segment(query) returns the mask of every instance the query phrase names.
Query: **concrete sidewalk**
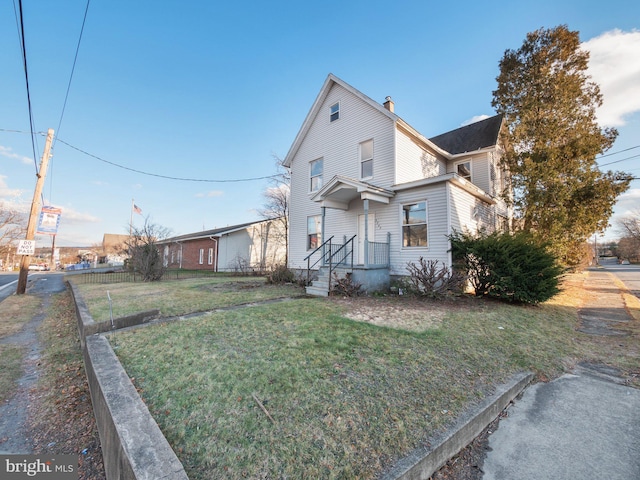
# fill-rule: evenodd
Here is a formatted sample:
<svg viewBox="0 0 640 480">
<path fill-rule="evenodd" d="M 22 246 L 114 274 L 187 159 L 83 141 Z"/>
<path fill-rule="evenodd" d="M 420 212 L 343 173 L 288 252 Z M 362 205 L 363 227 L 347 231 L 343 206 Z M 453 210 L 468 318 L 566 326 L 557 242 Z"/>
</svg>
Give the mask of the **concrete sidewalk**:
<svg viewBox="0 0 640 480">
<path fill-rule="evenodd" d="M 640 480 L 640 390 L 618 384 L 608 374 L 578 368 L 573 374 L 568 374 L 549 383 L 540 383 L 529 387 L 508 411 L 508 417 L 500 421 L 499 427 L 489 440 L 490 449 L 484 462 L 484 480 L 576 480 L 600 479 L 617 480 Z M 622 333 L 612 327 L 619 327 L 632 320 L 626 311 L 620 290 L 610 274 L 601 270 L 591 270 L 585 284 L 594 294 L 580 311 L 581 320 L 579 330 L 588 334 L 604 336 L 617 336 Z"/>
<path fill-rule="evenodd" d="M 606 479 L 611 480 L 640 480 L 640 391 L 586 375 L 566 375 L 548 384 L 540 383 L 529 387 L 509 411 L 509 416 L 500 421 L 498 430 L 489 438 L 490 450 L 483 466 L 485 480 L 546 480 Z"/>
</svg>

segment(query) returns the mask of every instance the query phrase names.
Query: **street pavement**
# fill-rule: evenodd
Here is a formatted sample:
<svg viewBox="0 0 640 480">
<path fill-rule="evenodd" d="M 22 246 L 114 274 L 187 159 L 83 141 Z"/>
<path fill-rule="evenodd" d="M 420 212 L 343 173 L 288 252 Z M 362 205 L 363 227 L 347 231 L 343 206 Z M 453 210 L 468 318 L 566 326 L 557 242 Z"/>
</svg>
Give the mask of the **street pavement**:
<svg viewBox="0 0 640 480">
<path fill-rule="evenodd" d="M 483 465 L 483 480 L 587 480 L 595 479 L 620 480 L 640 480 L 640 390 L 623 385 L 615 376 L 615 369 L 578 368 L 573 374 L 567 374 L 549 383 L 540 383 L 530 386 L 510 408 L 507 417 L 501 420 L 498 428 L 489 438 L 489 451 Z M 607 270 L 600 268 L 591 270 L 585 284 L 594 294 L 580 311 L 580 316 L 583 321 L 580 330 L 587 334 L 616 336 L 620 334 L 613 326 L 621 326 L 632 320 L 626 311 L 620 290 Z"/>
</svg>

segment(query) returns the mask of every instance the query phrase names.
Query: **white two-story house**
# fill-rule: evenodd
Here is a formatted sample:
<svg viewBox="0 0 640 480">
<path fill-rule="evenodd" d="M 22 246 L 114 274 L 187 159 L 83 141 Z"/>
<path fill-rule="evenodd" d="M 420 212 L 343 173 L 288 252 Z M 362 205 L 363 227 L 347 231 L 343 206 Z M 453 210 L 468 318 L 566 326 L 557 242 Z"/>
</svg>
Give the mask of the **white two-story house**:
<svg viewBox="0 0 640 480">
<path fill-rule="evenodd" d="M 511 211 L 501 198 L 507 177 L 500 164 L 499 132 L 502 126 L 502 117 L 495 116 L 431 138 L 425 137 L 394 113 L 394 105 L 389 96 L 384 104 L 378 103 L 330 73 L 312 106 L 284 161 L 291 172 L 289 266 L 294 269 L 320 271 L 322 277 L 309 289 L 310 293 L 326 294 L 328 277 L 337 264 L 353 271 L 353 278 L 370 291 L 385 288 L 392 276 L 407 275 L 406 265 L 423 257 L 428 260 L 437 260 L 449 268 L 452 264 L 449 237 L 454 231 L 469 231 L 506 229 L 510 223 Z"/>
</svg>

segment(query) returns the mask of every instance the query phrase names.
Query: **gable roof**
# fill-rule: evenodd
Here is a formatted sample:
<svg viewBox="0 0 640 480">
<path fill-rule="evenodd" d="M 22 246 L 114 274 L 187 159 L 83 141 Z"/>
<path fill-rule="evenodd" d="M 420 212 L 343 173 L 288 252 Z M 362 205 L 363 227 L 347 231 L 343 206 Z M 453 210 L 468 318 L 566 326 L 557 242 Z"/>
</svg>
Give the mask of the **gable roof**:
<svg viewBox="0 0 640 480">
<path fill-rule="evenodd" d="M 218 237 L 222 235 L 231 233 L 235 231 L 240 230 L 255 224 L 271 221 L 272 219 L 267 220 L 262 220 L 251 222 L 209 230 L 205 230 L 173 237 L 167 238 L 157 242 L 159 244 L 169 243 L 213 237 L 214 236 Z"/>
<path fill-rule="evenodd" d="M 502 123 L 503 115 L 500 114 L 442 134 L 428 139 L 444 150 L 454 155 L 467 152 L 470 152 L 489 147 L 495 146 L 498 141 L 498 137 Z"/>
<path fill-rule="evenodd" d="M 339 78 L 332 74 L 329 74 L 304 121 L 292 145 L 283 162 L 284 166 L 289 167 L 301 144 L 312 124 L 329 92 L 334 85 L 339 85 L 371 106 L 395 122 L 400 118 L 392 112 L 388 110 L 381 104 L 375 101 Z"/>
<path fill-rule="evenodd" d="M 334 85 L 338 85 L 362 100 L 373 108 L 391 119 L 397 127 L 401 127 L 408 133 L 435 150 L 446 158 L 451 159 L 457 154 L 474 151 L 480 149 L 495 146 L 498 141 L 498 136 L 502 123 L 503 115 L 497 115 L 431 138 L 426 138 L 400 117 L 369 97 L 334 75 L 329 74 L 296 136 L 292 145 L 283 162 L 284 167 L 290 167 L 293 160 L 329 92 Z"/>
</svg>

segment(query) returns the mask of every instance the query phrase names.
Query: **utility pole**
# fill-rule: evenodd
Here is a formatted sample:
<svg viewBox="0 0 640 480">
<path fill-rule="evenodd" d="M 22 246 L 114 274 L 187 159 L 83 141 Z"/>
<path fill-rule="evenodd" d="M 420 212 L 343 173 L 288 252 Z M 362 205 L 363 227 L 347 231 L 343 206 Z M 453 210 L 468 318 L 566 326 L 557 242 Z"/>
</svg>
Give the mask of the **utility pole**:
<svg viewBox="0 0 640 480">
<path fill-rule="evenodd" d="M 44 150 L 39 170 L 37 174 L 37 180 L 31 207 L 26 236 L 26 240 L 34 240 L 36 227 L 41 205 L 40 200 L 50 155 L 50 151 L 54 133 L 54 129 L 48 129 Z M 19 276 L 16 294 L 20 295 L 25 293 L 27 284 L 28 270 L 30 259 L 30 255 L 23 255 L 21 260 Z"/>
</svg>

